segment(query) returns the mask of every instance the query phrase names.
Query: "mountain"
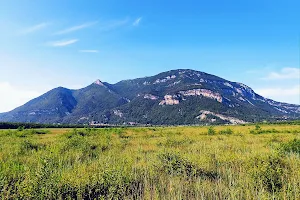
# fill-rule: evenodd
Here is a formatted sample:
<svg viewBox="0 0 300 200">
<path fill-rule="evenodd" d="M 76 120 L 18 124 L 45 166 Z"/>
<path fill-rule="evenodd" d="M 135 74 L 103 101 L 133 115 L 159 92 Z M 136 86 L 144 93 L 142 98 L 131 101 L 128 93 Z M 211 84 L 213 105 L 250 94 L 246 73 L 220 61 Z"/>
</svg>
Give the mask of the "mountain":
<svg viewBox="0 0 300 200">
<path fill-rule="evenodd" d="M 179 69 L 164 72 L 154 76 L 121 81 L 115 84 L 104 83 L 99 80 L 84 88 L 77 90 L 72 90 L 62 87 L 56 88 L 30 101 L 24 105 L 9 112 L 0 114 L 0 121 L 17 122 L 62 123 L 76 123 L 83 124 L 92 123 L 96 124 L 100 123 L 119 124 L 153 124 L 157 125 L 166 124 L 172 125 L 183 124 L 204 124 L 211 123 L 216 124 L 229 123 L 234 124 L 267 120 L 300 119 L 300 105 L 289 104 L 274 101 L 263 97 L 257 94 L 249 87 L 241 83 L 232 82 L 219 77 L 202 72 L 186 69 Z"/>
</svg>

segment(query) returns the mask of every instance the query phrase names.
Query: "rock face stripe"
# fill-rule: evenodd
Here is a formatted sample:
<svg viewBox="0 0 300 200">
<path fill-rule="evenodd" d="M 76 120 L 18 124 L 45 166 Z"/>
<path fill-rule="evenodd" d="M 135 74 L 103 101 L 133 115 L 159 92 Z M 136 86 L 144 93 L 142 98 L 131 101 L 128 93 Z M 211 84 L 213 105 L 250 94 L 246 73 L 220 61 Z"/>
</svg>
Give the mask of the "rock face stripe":
<svg viewBox="0 0 300 200">
<path fill-rule="evenodd" d="M 225 115 L 215 113 L 210 111 L 201 110 L 200 113 L 202 114 L 197 117 L 195 117 L 201 120 L 204 120 L 208 114 L 215 116 L 223 120 L 227 120 L 228 121 L 232 124 L 244 124 L 248 123 L 244 121 L 237 118 L 232 117 L 228 116 L 223 116 Z"/>
<path fill-rule="evenodd" d="M 219 93 L 215 93 L 210 90 L 204 89 L 191 89 L 193 90 L 179 91 L 181 92 L 178 92 L 184 96 L 202 96 L 213 99 L 217 100 L 218 102 L 222 103 L 223 99 L 222 97 Z"/>
<path fill-rule="evenodd" d="M 160 105 L 174 105 L 179 104 L 179 100 L 174 98 L 176 97 L 175 96 L 169 95 L 165 95 L 164 97 L 164 101 L 163 99 L 159 104 Z"/>
</svg>

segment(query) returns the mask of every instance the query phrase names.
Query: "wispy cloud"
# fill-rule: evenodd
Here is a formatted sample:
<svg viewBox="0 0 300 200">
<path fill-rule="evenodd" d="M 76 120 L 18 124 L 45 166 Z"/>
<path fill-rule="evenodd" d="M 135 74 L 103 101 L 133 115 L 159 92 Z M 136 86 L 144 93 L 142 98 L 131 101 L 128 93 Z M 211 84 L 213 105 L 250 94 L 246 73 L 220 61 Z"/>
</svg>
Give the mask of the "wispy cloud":
<svg viewBox="0 0 300 200">
<path fill-rule="evenodd" d="M 99 50 L 79 50 L 79 52 L 84 53 L 99 53 Z"/>
<path fill-rule="evenodd" d="M 142 19 L 142 17 L 140 17 L 138 18 L 134 21 L 132 25 L 134 26 L 138 26 L 140 23 Z"/>
<path fill-rule="evenodd" d="M 300 95 L 300 85 L 296 86 L 295 86 L 288 88 L 283 88 L 279 87 L 273 88 L 274 87 L 268 88 L 264 88 L 256 89 L 256 92 L 262 95 L 269 96 L 275 96 L 296 95 Z"/>
<path fill-rule="evenodd" d="M 300 85 L 295 85 L 293 86 L 288 88 L 278 87 L 273 87 L 261 88 L 255 89 L 256 92 L 261 95 L 265 97 L 280 101 L 285 102 L 300 104 Z"/>
<path fill-rule="evenodd" d="M 271 80 L 288 79 L 300 79 L 300 69 L 298 68 L 294 68 L 286 67 L 288 68 L 283 68 L 278 72 L 273 72 L 269 73 L 266 77 L 262 78 L 266 80 Z"/>
<path fill-rule="evenodd" d="M 55 35 L 60 35 L 65 34 L 76 31 L 90 27 L 98 23 L 99 22 L 95 21 L 93 22 L 89 22 L 82 24 L 67 28 L 63 30 L 56 32 Z"/>
<path fill-rule="evenodd" d="M 20 32 L 23 34 L 27 34 L 35 32 L 45 28 L 49 25 L 49 24 L 45 22 L 43 23 L 37 24 L 33 26 L 29 27 L 28 27 L 22 31 Z"/>
<path fill-rule="evenodd" d="M 78 39 L 71 39 L 69 40 L 64 40 L 49 42 L 47 44 L 48 46 L 57 47 L 61 47 L 70 45 L 75 43 L 79 41 Z"/>
<path fill-rule="evenodd" d="M 129 21 L 129 19 L 127 18 L 120 20 L 111 20 L 104 23 L 100 24 L 100 30 L 103 31 L 109 31 L 123 26 L 128 25 Z"/>
</svg>

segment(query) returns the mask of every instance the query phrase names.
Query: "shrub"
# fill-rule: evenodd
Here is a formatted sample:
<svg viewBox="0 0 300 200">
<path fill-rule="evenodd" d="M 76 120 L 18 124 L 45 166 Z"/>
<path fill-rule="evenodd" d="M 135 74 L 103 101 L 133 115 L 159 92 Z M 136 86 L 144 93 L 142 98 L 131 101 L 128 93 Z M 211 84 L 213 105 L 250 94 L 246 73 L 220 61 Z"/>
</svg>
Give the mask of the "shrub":
<svg viewBox="0 0 300 200">
<path fill-rule="evenodd" d="M 30 130 L 32 134 L 47 134 L 51 132 L 48 130 L 38 130 L 32 129 Z"/>
<path fill-rule="evenodd" d="M 281 132 L 277 130 L 273 128 L 274 129 L 263 129 L 258 125 L 256 125 L 255 129 L 250 131 L 251 134 L 261 134 L 274 133 L 278 133 Z"/>
<path fill-rule="evenodd" d="M 172 138 L 168 138 L 164 145 L 167 147 L 181 147 L 186 145 L 190 145 L 190 144 L 194 143 L 194 141 L 190 139 L 182 139 Z"/>
<path fill-rule="evenodd" d="M 208 128 L 208 135 L 215 135 L 216 133 L 216 132 L 213 126 L 212 126 Z"/>
<path fill-rule="evenodd" d="M 273 192 L 277 192 L 281 190 L 283 186 L 283 181 L 288 174 L 288 167 L 286 162 L 278 155 L 267 155 L 269 156 L 259 157 L 255 157 L 251 163 L 251 167 L 250 172 L 252 176 L 253 180 L 257 186 L 260 184 L 268 190 L 266 191 Z"/>
<path fill-rule="evenodd" d="M 233 130 L 229 128 L 227 128 L 227 129 L 219 131 L 219 134 L 224 134 L 228 135 L 233 134 Z"/>
<path fill-rule="evenodd" d="M 16 129 L 19 131 L 22 131 L 26 128 L 24 126 L 20 126 Z"/>
<path fill-rule="evenodd" d="M 34 150 L 35 151 L 37 151 L 44 148 L 46 146 L 42 144 L 35 143 L 29 140 L 24 140 L 20 145 L 20 149 L 22 153 L 23 153 Z"/>
<path fill-rule="evenodd" d="M 32 133 L 32 132 L 28 130 L 24 130 L 22 131 L 15 131 L 14 134 L 16 137 L 22 137 L 22 138 L 26 137 L 33 134 Z"/>
<path fill-rule="evenodd" d="M 91 134 L 91 130 L 93 130 L 88 128 L 86 129 L 81 129 L 79 130 L 75 128 L 74 129 L 66 134 L 67 139 L 68 138 L 72 138 L 78 136 L 82 136 L 82 137 L 86 136 L 90 136 Z"/>
<path fill-rule="evenodd" d="M 295 153 L 300 154 L 300 139 L 295 139 L 291 141 L 283 144 L 281 146 L 282 151 L 288 153 Z"/>
<path fill-rule="evenodd" d="M 196 165 L 189 161 L 176 154 L 172 153 L 163 153 L 158 156 L 161 163 L 160 167 L 163 171 L 169 175 L 176 176 L 182 176 L 188 178 L 197 178 L 197 177 L 214 180 L 218 178 L 218 174 L 215 172 L 205 170 L 198 167 Z"/>
</svg>

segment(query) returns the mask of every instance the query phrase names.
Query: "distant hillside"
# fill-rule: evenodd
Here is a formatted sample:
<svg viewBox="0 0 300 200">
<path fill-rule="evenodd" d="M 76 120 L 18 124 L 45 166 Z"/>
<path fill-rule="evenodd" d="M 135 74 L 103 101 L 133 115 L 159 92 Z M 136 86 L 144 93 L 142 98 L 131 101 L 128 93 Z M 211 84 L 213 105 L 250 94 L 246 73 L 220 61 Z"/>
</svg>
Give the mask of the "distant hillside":
<svg viewBox="0 0 300 200">
<path fill-rule="evenodd" d="M 58 123 L 87 124 L 150 124 L 159 125 L 196 124 L 222 124 L 226 123 L 237 124 L 267 120 L 271 121 L 291 119 L 300 119 L 300 105 L 289 104 L 277 102 L 263 97 L 257 94 L 249 87 L 241 83 L 232 82 L 219 77 L 195 70 L 180 69 L 164 72 L 154 76 L 121 81 L 115 84 L 104 83 L 99 80 L 84 88 L 77 90 L 72 90 L 60 87 L 52 90 L 37 98 L 30 101 L 24 105 L 9 112 L 0 114 L 0 121 L 17 122 Z"/>
</svg>

